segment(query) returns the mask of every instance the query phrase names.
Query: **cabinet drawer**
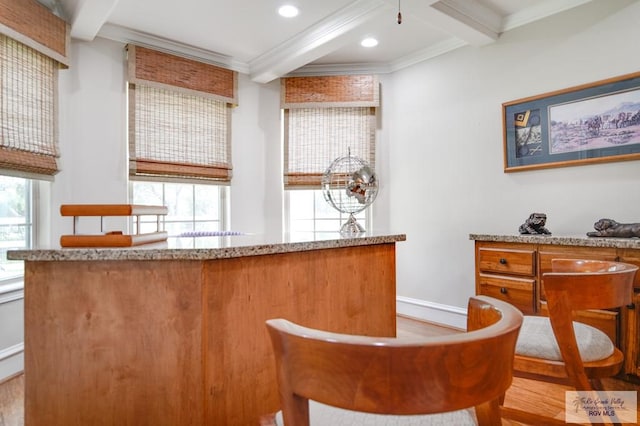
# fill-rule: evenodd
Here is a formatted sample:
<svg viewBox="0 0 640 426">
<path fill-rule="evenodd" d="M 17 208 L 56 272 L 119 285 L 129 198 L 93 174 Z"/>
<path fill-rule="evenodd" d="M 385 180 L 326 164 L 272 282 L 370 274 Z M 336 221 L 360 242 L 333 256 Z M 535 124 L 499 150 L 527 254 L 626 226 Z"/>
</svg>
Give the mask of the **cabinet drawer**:
<svg viewBox="0 0 640 426">
<path fill-rule="evenodd" d="M 533 276 L 535 273 L 535 250 L 529 250 L 505 249 L 483 248 L 478 249 L 478 269 L 482 272 L 489 272 L 513 274 L 518 275 Z"/>
<path fill-rule="evenodd" d="M 507 302 L 513 305 L 519 309 L 525 314 L 533 314 L 535 311 L 535 298 L 534 296 L 535 280 L 519 278 L 489 275 L 479 274 L 479 290 L 481 294 L 496 298 Z"/>
</svg>

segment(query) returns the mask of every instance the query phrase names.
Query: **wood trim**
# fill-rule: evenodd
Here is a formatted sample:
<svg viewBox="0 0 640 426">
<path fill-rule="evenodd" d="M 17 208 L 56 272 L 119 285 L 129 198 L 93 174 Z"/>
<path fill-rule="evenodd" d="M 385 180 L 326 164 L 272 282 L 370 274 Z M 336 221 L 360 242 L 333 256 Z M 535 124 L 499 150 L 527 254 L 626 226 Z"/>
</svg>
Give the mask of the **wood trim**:
<svg viewBox="0 0 640 426">
<path fill-rule="evenodd" d="M 69 63 L 68 54 L 70 42 L 70 27 L 66 22 L 53 14 L 46 7 L 34 0 L 0 0 L 0 32 L 28 46 L 68 67 Z"/>
<path fill-rule="evenodd" d="M 237 72 L 206 63 L 135 45 L 128 45 L 128 65 L 129 83 L 144 84 L 158 87 L 197 93 L 201 95 L 209 95 L 237 106 Z"/>
<path fill-rule="evenodd" d="M 330 107 L 379 107 L 380 103 L 379 85 L 377 76 L 371 75 L 345 75 L 341 76 L 290 77 L 281 79 L 281 100 L 282 108 L 307 108 Z"/>
</svg>

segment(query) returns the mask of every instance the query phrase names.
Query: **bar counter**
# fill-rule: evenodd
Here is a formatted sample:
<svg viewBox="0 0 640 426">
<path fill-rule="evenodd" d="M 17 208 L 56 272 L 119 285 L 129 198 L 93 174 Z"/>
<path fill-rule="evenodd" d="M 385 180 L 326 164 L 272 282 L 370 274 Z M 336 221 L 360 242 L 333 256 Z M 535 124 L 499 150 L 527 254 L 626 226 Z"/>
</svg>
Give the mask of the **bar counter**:
<svg viewBox="0 0 640 426">
<path fill-rule="evenodd" d="M 211 425 L 242 426 L 258 424 L 259 416 L 279 409 L 272 349 L 264 323 L 267 319 L 282 317 L 308 326 L 344 333 L 385 336 L 395 336 L 396 292 L 395 243 L 406 239 L 404 235 L 383 233 L 343 239 L 339 234 L 317 238 L 306 236 L 275 238 L 248 235 L 223 237 L 169 238 L 166 242 L 128 248 L 75 248 L 9 251 L 9 259 L 25 260 L 25 422 L 26 426 L 179 425 Z"/>
<path fill-rule="evenodd" d="M 100 260 L 196 260 L 219 259 L 296 252 L 323 249 L 392 243 L 405 240 L 407 235 L 401 234 L 367 233 L 351 237 L 344 237 L 337 233 L 302 233 L 279 236 L 268 236 L 256 234 L 217 236 L 169 237 L 166 242 L 148 244 L 127 248 L 46 248 L 26 250 L 13 250 L 6 253 L 9 260 L 41 261 L 77 261 Z"/>
</svg>

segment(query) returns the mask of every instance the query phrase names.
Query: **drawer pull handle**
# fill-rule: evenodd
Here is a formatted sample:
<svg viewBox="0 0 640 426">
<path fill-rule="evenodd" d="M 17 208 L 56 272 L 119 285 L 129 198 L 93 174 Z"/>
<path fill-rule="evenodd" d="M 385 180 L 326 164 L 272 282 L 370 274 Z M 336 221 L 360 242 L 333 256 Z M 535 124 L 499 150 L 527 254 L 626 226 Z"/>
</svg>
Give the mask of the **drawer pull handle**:
<svg viewBox="0 0 640 426">
<path fill-rule="evenodd" d="M 631 304 L 626 305 L 627 308 L 631 310 L 634 310 L 635 308 L 635 304 L 633 303 L 629 303 Z"/>
<path fill-rule="evenodd" d="M 507 289 L 505 287 L 501 287 L 500 289 L 500 293 L 503 294 L 507 294 Z"/>
<path fill-rule="evenodd" d="M 507 260 L 504 258 L 500 258 L 499 263 L 503 265 L 507 264 Z"/>
</svg>

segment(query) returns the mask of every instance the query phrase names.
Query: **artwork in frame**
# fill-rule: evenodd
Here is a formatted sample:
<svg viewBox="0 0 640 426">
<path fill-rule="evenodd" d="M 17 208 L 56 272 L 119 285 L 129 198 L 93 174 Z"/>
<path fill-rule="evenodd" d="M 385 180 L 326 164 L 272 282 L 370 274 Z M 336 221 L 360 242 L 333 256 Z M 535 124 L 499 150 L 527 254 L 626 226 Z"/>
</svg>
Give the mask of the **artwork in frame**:
<svg viewBox="0 0 640 426">
<path fill-rule="evenodd" d="M 504 171 L 509 172 L 607 162 L 640 159 L 640 72 L 508 102 L 503 103 Z"/>
</svg>

